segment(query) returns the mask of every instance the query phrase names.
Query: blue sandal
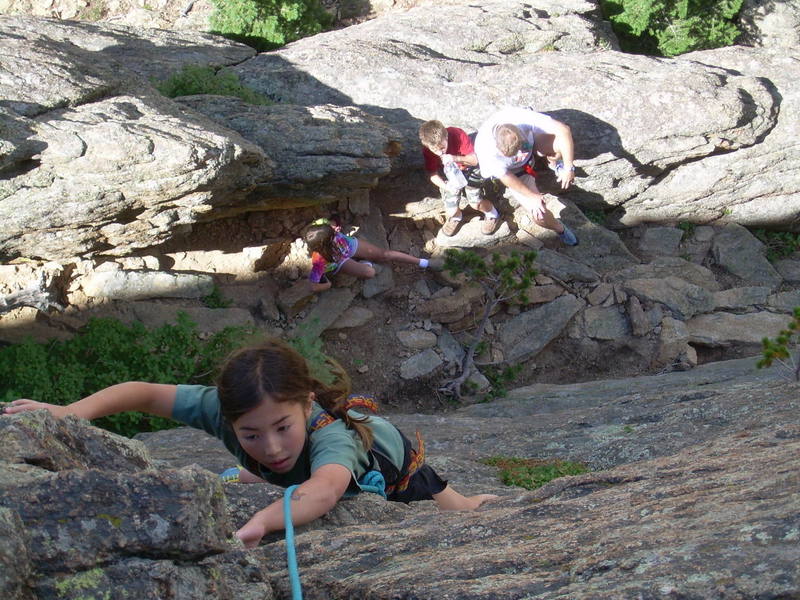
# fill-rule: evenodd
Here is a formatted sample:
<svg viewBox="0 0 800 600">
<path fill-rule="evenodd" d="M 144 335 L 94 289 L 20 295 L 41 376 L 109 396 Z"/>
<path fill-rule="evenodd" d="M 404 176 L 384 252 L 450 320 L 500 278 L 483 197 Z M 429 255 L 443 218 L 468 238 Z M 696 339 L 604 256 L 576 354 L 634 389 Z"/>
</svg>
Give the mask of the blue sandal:
<svg viewBox="0 0 800 600">
<path fill-rule="evenodd" d="M 223 483 L 240 483 L 240 474 L 242 470 L 242 467 L 239 466 L 226 469 L 221 473 L 220 472 L 219 477 Z"/>
</svg>

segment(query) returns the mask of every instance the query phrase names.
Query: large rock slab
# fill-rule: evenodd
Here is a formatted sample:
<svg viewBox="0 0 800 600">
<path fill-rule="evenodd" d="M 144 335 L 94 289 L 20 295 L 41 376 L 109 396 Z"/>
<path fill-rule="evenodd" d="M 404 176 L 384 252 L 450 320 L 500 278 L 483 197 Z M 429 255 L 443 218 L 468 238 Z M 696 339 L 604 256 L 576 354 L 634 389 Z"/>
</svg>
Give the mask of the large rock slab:
<svg viewBox="0 0 800 600">
<path fill-rule="evenodd" d="M 800 482 L 793 466 L 800 451 L 800 414 L 796 387 L 776 380 L 775 370 L 755 371 L 752 359 L 709 365 L 687 372 L 634 379 L 567 385 L 539 385 L 517 390 L 504 400 L 466 407 L 446 415 L 389 415 L 406 433 L 419 429 L 425 438 L 429 462 L 463 492 L 498 490 L 501 500 L 474 513 L 439 513 L 431 501 L 406 505 L 386 502 L 371 494 L 340 502 L 331 514 L 296 530 L 296 545 L 305 597 L 393 598 L 402 595 L 472 599 L 538 597 L 656 596 L 668 587 L 674 595 L 750 597 L 800 594 L 797 505 Z M 214 474 L 191 465 L 197 461 L 217 472 L 232 460 L 220 443 L 199 431 L 183 428 L 143 436 L 159 470 L 38 466 L 16 450 L 4 451 L 0 492 L 3 514 L 16 513 L 28 536 L 33 577 L 17 588 L 25 600 L 28 584 L 35 598 L 76 600 L 91 592 L 144 597 L 275 598 L 288 596 L 284 543 L 278 534 L 269 535 L 258 550 L 244 552 L 229 545 L 223 536 L 253 512 L 281 496 L 282 490 L 266 484 L 224 486 L 227 508 L 222 512 L 222 489 Z M 557 480 L 531 493 L 500 485 L 493 469 L 476 461 L 498 453 L 497 439 L 503 439 L 503 455 L 584 460 L 596 471 Z M 76 418 L 55 422 L 43 412 L 0 418 L 19 440 L 37 425 L 50 432 L 64 426 L 77 441 L 95 430 Z M 114 448 L 88 450 L 97 458 L 81 460 L 82 446 L 76 445 L 67 452 L 77 457 L 72 464 L 92 464 Z M 349 560 L 342 561 L 341 546 L 347 545 Z M 25 477 L 23 468 L 40 474 Z M 0 547 L 11 549 L 4 537 Z"/>
<path fill-rule="evenodd" d="M 240 62 L 254 53 L 250 48 L 210 35 L 139 30 L 133 28 L 7 16 L 0 18 L 0 54 L 9 68 L 0 80 L 0 96 L 7 99 L 0 116 L 6 134 L 0 148 L 0 161 L 7 175 L 0 189 L 0 256 L 68 260 L 75 256 L 128 255 L 138 249 L 153 247 L 189 230 L 196 223 L 252 211 L 312 205 L 346 198 L 361 202 L 380 177 L 389 172 L 399 136 L 382 121 L 353 107 L 254 107 L 226 98 L 192 98 L 179 104 L 158 94 L 150 80 L 165 78 L 187 64 L 218 66 Z"/>
<path fill-rule="evenodd" d="M 80 37 L 80 26 L 59 31 L 65 38 L 71 30 L 75 35 L 68 40 L 47 35 L 47 21 L 42 22 L 42 32 L 34 30 L 37 21 L 0 16 L 0 55 L 10 57 L 9 75 L 0 80 L 0 96 L 7 99 L 3 122 L 13 124 L 11 142 L 16 147 L 0 192 L 0 217 L 5 225 L 0 232 L 0 252 L 5 256 L 60 258 L 97 253 L 123 254 L 167 240 L 176 230 L 195 221 L 215 205 L 235 203 L 243 191 L 272 172 L 268 160 L 260 149 L 202 116 L 181 110 L 175 103 L 159 95 L 145 80 L 126 70 L 102 52 L 121 32 L 108 35 L 99 48 L 92 46 L 97 41 Z"/>
<path fill-rule="evenodd" d="M 736 224 L 729 224 L 714 237 L 711 249 L 716 262 L 719 266 L 738 278 L 747 286 L 765 286 L 773 289 L 781 283 L 782 277 L 767 259 L 765 245 L 746 229 Z"/>
<path fill-rule="evenodd" d="M 795 56 L 779 48 L 746 48 L 736 46 L 686 54 L 680 59 L 719 67 L 733 74 L 760 78 L 777 102 L 770 107 L 757 101 L 746 111 L 755 120 L 765 119 L 771 124 L 762 131 L 754 145 L 704 157 L 701 161 L 684 163 L 670 172 L 652 188 L 638 198 L 642 211 L 648 202 L 656 202 L 658 215 L 669 215 L 677 221 L 687 218 L 695 222 L 709 222 L 718 216 L 747 226 L 783 228 L 798 231 L 800 180 L 794 176 L 800 163 L 800 151 L 794 144 L 796 124 L 800 118 L 800 90 L 795 83 L 800 76 L 800 66 Z M 622 221 L 631 222 L 645 216 L 631 205 L 632 217 Z M 670 196 L 673 203 L 672 207 L 667 206 Z M 777 7 L 782 3 L 768 3 Z"/>
<path fill-rule="evenodd" d="M 268 183 L 253 190 L 265 205 L 271 200 L 274 208 L 286 207 L 293 203 L 308 204 L 309 197 L 314 197 L 318 203 L 364 198 L 380 177 L 390 173 L 392 148 L 399 137 L 385 122 L 362 110 L 349 106 L 305 106 L 285 105 L 255 106 L 234 98 L 218 96 L 192 96 L 179 99 L 180 103 L 239 133 L 246 139 L 256 144 L 275 161 L 275 175 Z"/>
<path fill-rule="evenodd" d="M 255 55 L 256 51 L 250 47 L 213 34 L 167 27 L 155 28 L 146 28 L 113 22 L 96 23 L 74 20 L 64 15 L 59 18 L 41 18 L 57 16 L 52 14 L 42 14 L 31 7 L 22 11 L 5 8 L 12 0 L 4 0 L 0 6 L 4 15 L 19 15 L 2 17 L 3 26 L 13 27 L 17 34 L 16 39 L 7 42 L 24 44 L 26 38 L 43 51 L 55 48 L 58 53 L 84 50 L 86 59 L 99 54 L 104 58 L 95 68 L 105 68 L 101 65 L 109 59 L 119 68 L 117 76 L 122 79 L 126 77 L 125 73 L 133 72 L 147 80 L 153 79 L 162 80 L 180 70 L 185 65 L 206 65 L 217 67 L 238 63 Z M 34 15 L 40 18 L 27 18 L 21 14 Z M 16 60 L 24 60 L 22 53 Z M 54 0 L 51 5 L 65 0 Z M 205 0 L 198 0 L 196 4 L 205 3 Z M 75 46 L 70 51 L 69 45 Z"/>
<path fill-rule="evenodd" d="M 299 568 L 310 598 L 343 597 L 397 598 L 400 589 L 405 597 L 485 599 L 539 598 L 660 597 L 665 595 L 704 597 L 721 594 L 725 597 L 781 594 L 789 597 L 799 591 L 796 566 L 800 558 L 797 531 L 798 476 L 793 466 L 800 447 L 800 429 L 791 425 L 776 431 L 760 430 L 744 436 L 727 436 L 671 456 L 602 472 L 560 479 L 535 491 L 467 515 L 442 514 L 434 525 L 427 516 L 410 517 L 401 525 L 410 535 L 399 535 L 392 527 L 370 532 L 368 549 L 349 546 L 351 560 L 342 562 L 338 544 L 332 544 L 329 532 L 314 531 L 300 536 Z M 264 555 L 274 564 L 279 564 L 282 549 L 275 544 Z M 362 529 L 336 537 L 343 544 L 367 533 Z M 276 583 L 287 590 L 282 575 Z M 776 475 L 763 478 L 765 469 Z"/>
<path fill-rule="evenodd" d="M 414 8 L 402 14 L 387 15 L 356 26 L 302 40 L 273 53 L 264 53 L 234 68 L 253 87 L 283 103 L 357 105 L 381 116 L 403 133 L 404 148 L 398 169 L 421 165 L 416 132 L 420 122 L 433 118 L 474 130 L 497 108 L 506 104 L 532 106 L 568 123 L 573 128 L 579 169 L 575 188 L 568 195 L 579 203 L 600 208 L 619 207 L 613 218 L 621 224 L 690 221 L 704 223 L 729 215 L 738 222 L 751 225 L 768 222 L 796 228 L 798 177 L 793 175 L 800 160 L 789 136 L 798 104 L 792 82 L 800 69 L 791 56 L 741 47 L 727 49 L 727 60 L 740 62 L 740 70 L 716 60 L 725 53 L 695 53 L 671 60 L 620 54 L 594 3 L 575 1 L 555 4 L 546 0 L 531 4 L 486 0 L 459 6 L 439 5 Z M 521 68 L 537 73 L 535 80 L 519 76 Z"/>
<path fill-rule="evenodd" d="M 664 304 L 678 319 L 685 320 L 690 318 L 695 314 L 713 311 L 715 304 L 713 295 L 705 289 L 673 276 L 669 276 L 662 279 L 634 279 L 626 282 L 623 286 L 627 293 L 634 295 L 643 301 Z"/>
<path fill-rule="evenodd" d="M 743 344 L 760 345 L 764 337 L 773 338 L 777 337 L 781 330 L 786 328 L 789 318 L 785 315 L 764 311 L 754 313 L 740 314 L 734 314 L 723 312 L 701 315 L 688 319 L 686 323 L 692 343 L 709 346 L 726 346 L 734 344 Z"/>
<path fill-rule="evenodd" d="M 505 360 L 512 363 L 527 359 L 535 355 L 557 336 L 558 336 L 582 306 L 582 301 L 571 295 L 563 295 L 551 302 L 522 313 L 506 321 L 499 329 L 499 340 L 502 345 Z"/>
</svg>

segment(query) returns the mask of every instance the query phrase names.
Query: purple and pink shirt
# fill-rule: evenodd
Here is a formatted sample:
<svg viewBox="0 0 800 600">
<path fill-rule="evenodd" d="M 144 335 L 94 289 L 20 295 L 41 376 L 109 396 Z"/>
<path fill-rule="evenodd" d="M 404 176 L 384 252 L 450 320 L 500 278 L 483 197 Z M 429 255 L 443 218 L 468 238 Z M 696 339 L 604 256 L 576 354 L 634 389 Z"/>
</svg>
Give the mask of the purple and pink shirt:
<svg viewBox="0 0 800 600">
<path fill-rule="evenodd" d="M 356 238 L 335 232 L 331 242 L 331 252 L 334 262 L 328 262 L 327 259 L 317 252 L 313 252 L 311 257 L 312 263 L 312 268 L 308 279 L 313 283 L 319 283 L 325 273 L 336 273 L 345 261 L 354 256 L 357 249 L 358 243 Z"/>
</svg>

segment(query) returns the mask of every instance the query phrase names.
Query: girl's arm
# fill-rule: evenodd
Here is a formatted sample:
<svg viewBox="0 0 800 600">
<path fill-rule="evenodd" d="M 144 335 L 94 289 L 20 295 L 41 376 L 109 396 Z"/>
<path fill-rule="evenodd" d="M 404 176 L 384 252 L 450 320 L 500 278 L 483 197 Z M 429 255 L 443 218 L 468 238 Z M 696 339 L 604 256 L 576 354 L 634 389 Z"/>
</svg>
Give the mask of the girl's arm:
<svg viewBox="0 0 800 600">
<path fill-rule="evenodd" d="M 141 382 L 127 382 L 108 387 L 82 399 L 66 406 L 61 406 L 25 399 L 14 400 L 6 408 L 5 413 L 13 414 L 42 409 L 46 409 L 55 417 L 73 415 L 90 420 L 127 411 L 138 411 L 164 417 L 171 417 L 177 388 L 175 385 L 145 383 Z"/>
<path fill-rule="evenodd" d="M 320 292 L 325 291 L 331 288 L 332 284 L 329 280 L 324 282 L 320 282 L 316 283 L 314 282 L 310 282 L 311 291 L 316 293 Z"/>
<path fill-rule="evenodd" d="M 446 180 L 437 172 L 435 172 L 431 174 L 430 173 L 429 178 L 432 183 L 439 188 L 446 188 L 447 184 Z"/>
<path fill-rule="evenodd" d="M 453 158 L 457 163 L 461 163 L 470 166 L 477 166 L 478 162 L 477 155 L 473 152 L 468 154 L 462 155 L 454 155 Z"/>
<path fill-rule="evenodd" d="M 350 470 L 340 464 L 328 464 L 322 466 L 313 473 L 310 478 L 293 491 L 290 500 L 293 525 L 304 525 L 328 513 L 336 504 L 347 489 L 352 477 Z M 264 535 L 284 529 L 283 504 L 282 498 L 255 514 L 236 534 L 248 548 L 256 547 Z"/>
</svg>

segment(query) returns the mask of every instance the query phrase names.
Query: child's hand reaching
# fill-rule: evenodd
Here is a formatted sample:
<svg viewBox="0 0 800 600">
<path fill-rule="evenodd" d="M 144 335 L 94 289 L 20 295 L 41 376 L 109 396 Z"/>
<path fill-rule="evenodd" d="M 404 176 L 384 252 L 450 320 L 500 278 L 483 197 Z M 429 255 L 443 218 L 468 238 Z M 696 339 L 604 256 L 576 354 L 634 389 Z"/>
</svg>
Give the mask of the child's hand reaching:
<svg viewBox="0 0 800 600">
<path fill-rule="evenodd" d="M 253 548 L 257 546 L 260 541 L 267 532 L 263 524 L 260 523 L 256 517 L 253 517 L 250 521 L 237 531 L 235 535 L 240 539 L 246 548 Z"/>
<path fill-rule="evenodd" d="M 68 407 L 49 404 L 28 399 L 17 399 L 6 405 L 3 408 L 2 414 L 15 414 L 43 409 L 47 410 L 55 417 L 61 418 L 69 414 Z"/>
</svg>

